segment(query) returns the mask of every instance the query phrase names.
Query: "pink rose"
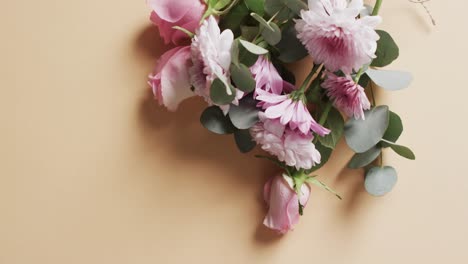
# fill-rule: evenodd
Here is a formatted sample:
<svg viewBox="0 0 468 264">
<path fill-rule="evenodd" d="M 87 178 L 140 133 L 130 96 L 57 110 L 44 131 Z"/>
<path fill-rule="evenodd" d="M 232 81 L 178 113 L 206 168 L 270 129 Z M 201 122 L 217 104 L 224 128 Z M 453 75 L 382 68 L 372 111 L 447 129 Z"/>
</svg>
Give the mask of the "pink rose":
<svg viewBox="0 0 468 264">
<path fill-rule="evenodd" d="M 186 46 L 184 47 L 177 47 L 168 51 L 161 57 L 156 66 L 153 74 L 150 74 L 148 83 L 152 88 L 155 97 L 159 102 L 162 105 L 166 106 L 170 111 L 175 111 L 180 103 L 187 98 L 195 95 L 191 90 L 190 78 L 189 75 L 188 70 L 191 65 L 191 57 L 190 46 Z"/>
<path fill-rule="evenodd" d="M 166 44 L 172 42 L 178 46 L 190 38 L 184 33 L 173 28 L 175 25 L 186 29 L 191 32 L 194 32 L 199 27 L 201 19 L 207 6 L 200 0 L 147 0 L 148 5 L 153 9 L 150 19 L 155 25 L 159 27 L 159 31 Z"/>
<path fill-rule="evenodd" d="M 298 196 L 293 188 L 293 183 L 291 178 L 280 174 L 269 180 L 264 187 L 264 199 L 269 206 L 269 210 L 264 220 L 263 224 L 269 228 L 284 234 L 293 229 L 294 225 L 298 223 L 300 218 L 299 211 Z M 301 195 L 300 200 L 303 207 L 307 204 L 310 194 L 310 189 L 307 184 L 303 184 L 301 188 Z"/>
</svg>

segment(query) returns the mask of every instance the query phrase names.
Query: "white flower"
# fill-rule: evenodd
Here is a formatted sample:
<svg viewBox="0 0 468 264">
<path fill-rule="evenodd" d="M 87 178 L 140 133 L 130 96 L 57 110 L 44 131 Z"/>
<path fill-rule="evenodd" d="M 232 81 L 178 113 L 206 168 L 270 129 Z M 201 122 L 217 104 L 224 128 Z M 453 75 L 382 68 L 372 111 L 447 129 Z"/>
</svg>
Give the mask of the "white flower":
<svg viewBox="0 0 468 264">
<path fill-rule="evenodd" d="M 298 37 L 317 63 L 323 63 L 327 69 L 333 72 L 340 70 L 349 75 L 353 70 L 357 71 L 364 65 L 370 63 L 375 56 L 379 35 L 375 32 L 375 28 L 381 21 L 380 16 L 367 16 L 357 20 L 357 16 L 364 7 L 362 0 L 353 0 L 349 2 L 346 0 L 309 0 L 309 11 L 301 10 L 301 19 L 296 20 L 296 29 L 298 33 Z"/>
<path fill-rule="evenodd" d="M 231 50 L 234 39 L 232 31 L 228 29 L 222 32 L 221 32 L 216 20 L 212 15 L 208 19 L 203 22 L 192 42 L 191 48 L 192 56 L 192 61 L 194 65 L 190 68 L 191 82 L 195 89 L 195 93 L 205 98 L 205 99 L 209 104 L 213 104 L 210 98 L 210 88 L 213 81 L 218 77 L 228 88 L 229 78 L 229 70 L 231 63 Z M 234 103 L 243 96 L 242 92 L 236 89 L 236 98 Z M 225 112 L 228 106 L 221 107 Z"/>
<path fill-rule="evenodd" d="M 312 142 L 314 137 L 311 131 L 306 135 L 297 130 L 293 130 L 281 124 L 280 119 L 268 119 L 262 111 L 259 115 L 261 122 L 252 127 L 250 131 L 253 138 L 257 143 L 261 145 L 262 149 L 275 156 L 281 161 L 286 163 L 288 166 L 292 166 L 298 169 L 310 169 L 321 162 L 321 155 Z"/>
</svg>

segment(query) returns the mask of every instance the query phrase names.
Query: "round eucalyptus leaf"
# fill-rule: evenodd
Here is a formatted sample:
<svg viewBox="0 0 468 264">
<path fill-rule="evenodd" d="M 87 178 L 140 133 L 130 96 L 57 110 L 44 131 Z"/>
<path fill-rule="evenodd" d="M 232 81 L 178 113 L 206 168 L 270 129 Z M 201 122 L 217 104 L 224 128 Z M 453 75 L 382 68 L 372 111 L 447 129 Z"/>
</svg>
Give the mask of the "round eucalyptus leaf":
<svg viewBox="0 0 468 264">
<path fill-rule="evenodd" d="M 261 34 L 267 43 L 273 46 L 279 43 L 282 37 L 281 30 L 275 23 L 271 22 L 270 21 L 270 25 L 274 30 L 272 31 L 268 28 L 264 28 Z"/>
<path fill-rule="evenodd" d="M 256 106 L 257 102 L 253 98 L 252 96 L 247 96 L 240 100 L 239 105 L 230 105 L 229 116 L 234 126 L 240 129 L 249 129 L 259 121 L 259 117 L 258 116 L 259 110 Z"/>
<path fill-rule="evenodd" d="M 251 53 L 257 55 L 263 55 L 268 53 L 268 50 L 265 49 L 250 42 L 240 39 L 240 43 Z"/>
<path fill-rule="evenodd" d="M 385 31 L 381 30 L 376 30 L 380 38 L 377 42 L 376 59 L 372 60 L 371 66 L 378 67 L 383 67 L 388 65 L 398 58 L 399 54 L 399 49 L 397 45 L 393 39 L 390 34 Z"/>
<path fill-rule="evenodd" d="M 259 31 L 259 27 L 255 26 L 241 26 L 241 35 L 243 39 L 249 40 L 253 40 L 256 36 Z"/>
<path fill-rule="evenodd" d="M 225 28 L 230 29 L 234 31 L 238 30 L 239 28 L 248 17 L 249 15 L 249 10 L 245 4 L 237 4 L 224 16 L 221 18 L 220 25 L 221 28 Z"/>
<path fill-rule="evenodd" d="M 344 120 L 340 112 L 334 108 L 332 108 L 325 123 L 325 127 L 331 130 L 330 134 L 327 135 L 323 137 L 319 137 L 318 140 L 326 147 L 334 149 L 341 138 L 343 133 L 344 127 Z"/>
<path fill-rule="evenodd" d="M 214 133 L 219 134 L 232 134 L 237 129 L 233 125 L 228 117 L 224 115 L 221 109 L 217 106 L 211 106 L 204 110 L 201 116 L 200 121 L 205 128 Z"/>
<path fill-rule="evenodd" d="M 389 111 L 388 106 L 379 106 L 365 112 L 365 120 L 359 119 L 351 119 L 345 124 L 345 128 L 344 132 L 347 144 L 353 150 L 357 153 L 362 153 L 367 151 L 373 147 L 380 142 L 384 134 L 387 129 L 389 122 Z"/>
<path fill-rule="evenodd" d="M 254 54 L 248 51 L 244 46 L 240 45 L 239 46 L 239 57 L 238 62 L 243 64 L 247 66 L 248 67 L 250 67 L 254 65 L 258 59 L 259 55 Z"/>
<path fill-rule="evenodd" d="M 410 73 L 401 71 L 374 70 L 369 68 L 366 73 L 376 85 L 386 90 L 393 91 L 405 89 L 409 86 L 413 79 L 412 75 Z"/>
<path fill-rule="evenodd" d="M 383 137 L 383 139 L 393 142 L 397 142 L 403 131 L 403 126 L 401 118 L 395 113 L 391 111 L 390 110 L 389 117 L 389 125 Z M 385 147 L 389 147 L 390 145 L 384 142 L 382 142 L 382 146 Z"/>
<path fill-rule="evenodd" d="M 375 146 L 363 153 L 358 153 L 354 155 L 348 164 L 348 168 L 355 169 L 361 168 L 366 166 L 373 162 L 379 156 L 381 152 L 381 148 Z"/>
<path fill-rule="evenodd" d="M 374 167 L 370 169 L 367 173 L 365 177 L 365 188 L 368 193 L 374 196 L 382 196 L 386 194 L 392 190 L 395 185 L 397 181 L 397 173 L 394 168 L 389 166 L 383 167 Z"/>
<path fill-rule="evenodd" d="M 298 15 L 293 11 L 286 5 L 286 1 L 293 1 L 297 2 L 302 0 L 265 0 L 265 10 L 270 16 L 274 16 L 276 13 L 276 19 L 279 21 L 283 21 L 288 20 Z"/>
<path fill-rule="evenodd" d="M 211 100 L 216 104 L 219 105 L 223 105 L 230 104 L 235 98 L 235 89 L 230 86 L 231 85 L 227 86 L 218 78 L 216 78 L 213 82 L 211 86 L 210 93 Z"/>
<path fill-rule="evenodd" d="M 279 50 L 279 54 L 278 59 L 285 63 L 290 63 L 295 62 L 304 58 L 308 55 L 308 52 L 300 41 L 297 37 L 297 33 L 294 27 L 294 23 L 289 23 L 282 29 L 282 34 L 281 41 L 277 44 L 276 48 Z"/>
<path fill-rule="evenodd" d="M 242 153 L 247 153 L 254 149 L 256 145 L 256 143 L 252 138 L 250 134 L 249 130 L 237 130 L 234 134 L 235 141 L 238 148 Z"/>
<path fill-rule="evenodd" d="M 256 83 L 248 67 L 242 64 L 238 65 L 232 64 L 230 69 L 231 71 L 231 76 L 232 80 L 236 86 L 236 88 L 240 90 L 248 93 L 252 92 L 255 88 L 256 87 Z"/>
</svg>

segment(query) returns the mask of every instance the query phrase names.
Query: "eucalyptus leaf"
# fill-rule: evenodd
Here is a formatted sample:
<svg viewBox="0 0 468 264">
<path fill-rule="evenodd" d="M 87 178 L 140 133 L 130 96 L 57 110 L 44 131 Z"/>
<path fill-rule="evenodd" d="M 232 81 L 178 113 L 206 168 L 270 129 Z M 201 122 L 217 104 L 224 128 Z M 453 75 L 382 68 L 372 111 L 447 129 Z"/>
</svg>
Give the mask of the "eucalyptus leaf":
<svg viewBox="0 0 468 264">
<path fill-rule="evenodd" d="M 401 118 L 395 113 L 391 111 L 390 110 L 389 117 L 389 125 L 383 137 L 383 139 L 393 142 L 397 142 L 403 131 L 403 126 Z M 389 147 L 389 145 L 384 142 L 382 142 L 384 147 Z"/>
<path fill-rule="evenodd" d="M 249 130 L 237 130 L 234 134 L 235 141 L 238 148 L 242 153 L 247 153 L 254 149 L 256 145 L 256 143 L 252 138 L 250 134 Z"/>
<path fill-rule="evenodd" d="M 416 159 L 415 155 L 412 150 L 407 147 L 400 145 L 398 145 L 388 141 L 385 141 L 385 143 L 387 143 L 393 151 L 394 151 L 399 155 L 403 157 L 411 160 L 415 160 Z"/>
<path fill-rule="evenodd" d="M 321 160 L 320 164 L 318 164 L 311 169 L 306 171 L 307 174 L 309 174 L 318 170 L 324 166 L 328 161 L 330 158 L 333 151 L 333 149 L 324 146 L 319 142 L 318 141 L 315 145 L 315 148 L 320 152 L 321 156 Z"/>
<path fill-rule="evenodd" d="M 263 16 L 265 12 L 264 13 L 265 5 L 265 0 L 244 0 L 245 3 L 248 8 L 252 11 L 260 15 L 261 16 Z"/>
<path fill-rule="evenodd" d="M 281 41 L 275 46 L 279 51 L 278 59 L 285 63 L 290 63 L 295 62 L 304 58 L 308 55 L 308 52 L 300 41 L 297 37 L 297 33 L 294 27 L 294 23 L 288 23 L 282 30 L 282 34 Z"/>
<path fill-rule="evenodd" d="M 247 66 L 248 67 L 250 67 L 254 65 L 258 59 L 259 55 L 254 54 L 248 51 L 243 45 L 239 45 L 239 63 L 241 63 Z"/>
<path fill-rule="evenodd" d="M 252 92 L 255 88 L 256 87 L 256 83 L 248 67 L 242 64 L 237 65 L 233 64 L 232 64 L 230 69 L 231 73 L 231 77 L 237 89 L 248 93 Z"/>
<path fill-rule="evenodd" d="M 278 25 L 272 22 L 269 22 L 270 26 L 274 29 L 273 31 L 268 28 L 264 28 L 262 31 L 262 36 L 265 40 L 269 44 L 273 46 L 279 43 L 281 40 L 282 35 L 281 30 L 278 26 Z"/>
<path fill-rule="evenodd" d="M 229 116 L 234 126 L 240 129 L 249 129 L 259 121 L 259 117 L 258 116 L 259 110 L 256 106 L 257 102 L 253 98 L 252 96 L 247 96 L 240 100 L 239 105 L 230 105 Z"/>
<path fill-rule="evenodd" d="M 354 155 L 348 164 L 348 168 L 355 169 L 361 168 L 366 166 L 373 162 L 381 153 L 381 148 L 376 146 L 375 146 L 363 153 L 358 153 Z"/>
<path fill-rule="evenodd" d="M 261 16 L 255 13 L 251 13 L 250 15 L 256 20 L 260 23 L 260 25 L 271 31 L 274 31 L 274 28 L 271 27 L 270 23 L 269 23 Z"/>
<path fill-rule="evenodd" d="M 372 60 L 371 66 L 378 67 L 383 67 L 388 65 L 398 58 L 399 54 L 399 49 L 397 45 L 393 39 L 390 34 L 385 31 L 381 30 L 376 30 L 380 38 L 377 42 L 376 59 Z"/>
<path fill-rule="evenodd" d="M 332 108 L 325 123 L 325 127 L 331 130 L 330 134 L 327 135 L 323 137 L 319 137 L 318 140 L 326 147 L 334 149 L 341 138 L 344 130 L 344 120 L 340 112 L 334 108 Z"/>
<path fill-rule="evenodd" d="M 224 115 L 221 109 L 217 106 L 211 106 L 204 110 L 201 116 L 200 121 L 205 128 L 214 133 L 219 134 L 229 134 L 233 133 L 237 129 L 233 125 L 228 117 Z"/>
<path fill-rule="evenodd" d="M 307 8 L 307 5 L 301 0 L 265 0 L 265 10 L 270 16 L 274 16 L 276 13 L 276 19 L 279 21 L 284 21 L 289 20 L 299 15 L 299 11 L 304 8 Z"/>
<path fill-rule="evenodd" d="M 235 98 L 235 89 L 229 85 L 228 87 L 218 78 L 216 78 L 212 83 L 210 91 L 210 97 L 211 99 L 215 104 L 222 105 L 230 104 Z"/>
<path fill-rule="evenodd" d="M 259 31 L 259 27 L 255 26 L 241 26 L 241 34 L 242 38 L 247 39 L 245 40 L 253 41 Z"/>
<path fill-rule="evenodd" d="M 231 60 L 235 65 L 239 65 L 239 53 L 240 55 L 239 46 L 239 41 L 237 38 L 233 43 L 231 49 Z"/>
<path fill-rule="evenodd" d="M 243 47 L 244 47 L 251 53 L 257 55 L 263 55 L 268 53 L 268 50 L 265 49 L 250 42 L 241 39 L 239 40 Z"/>
<path fill-rule="evenodd" d="M 220 27 L 224 29 L 230 29 L 233 31 L 237 31 L 243 23 L 245 19 L 249 16 L 249 10 L 246 5 L 242 2 L 233 7 L 225 16 L 223 16 L 220 23 Z M 179 0 L 173 0 L 176 1 L 181 1 Z"/>
<path fill-rule="evenodd" d="M 397 173 L 394 168 L 389 166 L 383 167 L 374 167 L 369 170 L 366 174 L 365 181 L 365 188 L 368 193 L 374 196 L 382 196 L 388 193 L 392 190 L 395 185 L 397 181 Z"/>
<path fill-rule="evenodd" d="M 377 70 L 369 68 L 366 73 L 371 79 L 375 84 L 384 89 L 391 91 L 401 90 L 406 88 L 409 86 L 413 79 L 412 75 L 410 73 L 401 71 L 397 71 Z"/>
<path fill-rule="evenodd" d="M 389 123 L 389 111 L 388 106 L 379 106 L 365 112 L 365 119 L 351 119 L 346 123 L 344 132 L 347 144 L 353 150 L 357 153 L 362 153 L 367 151 L 380 142 L 388 127 Z"/>
</svg>

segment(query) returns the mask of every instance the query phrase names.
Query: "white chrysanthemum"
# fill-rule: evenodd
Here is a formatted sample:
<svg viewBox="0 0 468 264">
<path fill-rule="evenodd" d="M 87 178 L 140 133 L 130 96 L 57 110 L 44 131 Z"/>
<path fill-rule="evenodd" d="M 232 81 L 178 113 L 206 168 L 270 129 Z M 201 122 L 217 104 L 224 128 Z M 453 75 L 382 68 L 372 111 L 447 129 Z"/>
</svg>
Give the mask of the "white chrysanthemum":
<svg viewBox="0 0 468 264">
<path fill-rule="evenodd" d="M 370 63 L 375 56 L 379 35 L 375 32 L 375 28 L 381 21 L 380 16 L 368 16 L 358 19 L 356 18 L 364 7 L 362 0 L 353 0 L 349 2 L 348 0 L 309 0 L 309 11 L 301 10 L 301 19 L 296 20 L 296 29 L 298 33 L 298 37 L 317 63 L 323 63 L 327 69 L 333 72 L 340 70 L 347 74 L 351 74 L 353 70 L 357 71 L 364 65 Z"/>
<path fill-rule="evenodd" d="M 212 104 L 210 97 L 210 90 L 211 84 L 217 77 L 227 85 L 229 81 L 229 70 L 231 62 L 231 50 L 234 39 L 234 35 L 230 29 L 221 32 L 216 20 L 212 15 L 208 19 L 203 22 L 192 42 L 191 48 L 193 65 L 190 69 L 191 82 L 195 89 L 195 93 L 205 98 L 208 103 Z M 243 97 L 242 91 L 236 90 L 236 97 L 235 101 Z"/>
</svg>

